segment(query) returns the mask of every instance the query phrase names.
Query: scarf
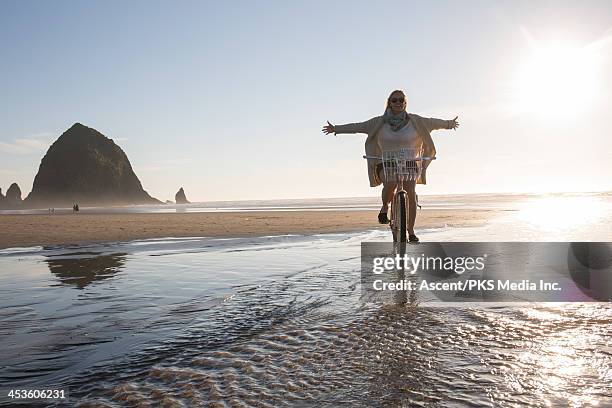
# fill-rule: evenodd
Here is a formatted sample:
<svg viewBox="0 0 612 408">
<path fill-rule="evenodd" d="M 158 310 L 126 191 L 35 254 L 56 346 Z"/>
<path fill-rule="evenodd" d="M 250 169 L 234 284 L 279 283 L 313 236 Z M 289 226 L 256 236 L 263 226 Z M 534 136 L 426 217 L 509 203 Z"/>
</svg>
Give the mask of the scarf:
<svg viewBox="0 0 612 408">
<path fill-rule="evenodd" d="M 383 116 L 384 123 L 389 124 L 393 131 L 398 131 L 402 128 L 408 123 L 409 119 L 407 112 L 405 110 L 398 114 L 394 114 L 390 108 L 387 108 Z"/>
</svg>

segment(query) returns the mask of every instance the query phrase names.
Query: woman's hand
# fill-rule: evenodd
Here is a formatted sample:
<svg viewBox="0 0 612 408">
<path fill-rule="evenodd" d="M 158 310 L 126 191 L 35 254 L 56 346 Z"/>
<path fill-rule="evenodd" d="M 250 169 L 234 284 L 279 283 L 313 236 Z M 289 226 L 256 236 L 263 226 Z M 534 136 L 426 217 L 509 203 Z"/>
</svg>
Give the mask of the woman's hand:
<svg viewBox="0 0 612 408">
<path fill-rule="evenodd" d="M 450 128 L 448 129 L 452 129 L 456 130 L 459 126 L 459 122 L 457 121 L 458 117 L 457 115 L 455 118 L 450 121 Z"/>
<path fill-rule="evenodd" d="M 335 129 L 334 125 L 333 125 L 328 121 L 327 120 L 327 125 L 322 128 L 322 131 L 326 134 L 328 134 L 335 133 Z"/>
</svg>

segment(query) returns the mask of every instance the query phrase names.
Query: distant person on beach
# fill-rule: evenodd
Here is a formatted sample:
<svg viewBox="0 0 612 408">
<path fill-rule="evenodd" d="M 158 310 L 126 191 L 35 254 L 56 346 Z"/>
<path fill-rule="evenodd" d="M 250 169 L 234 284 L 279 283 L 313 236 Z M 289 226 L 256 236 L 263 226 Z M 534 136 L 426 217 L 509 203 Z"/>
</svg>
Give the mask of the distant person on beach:
<svg viewBox="0 0 612 408">
<path fill-rule="evenodd" d="M 366 156 L 382 156 L 382 150 L 397 150 L 404 148 L 422 150 L 424 157 L 435 157 L 436 151 L 430 132 L 439 129 L 455 129 L 460 125 L 457 121 L 458 117 L 448 120 L 422 117 L 406 111 L 407 103 L 405 93 L 401 90 L 394 90 L 388 97 L 384 114 L 364 122 L 341 125 L 333 125 L 328 121 L 326 126 L 322 129 L 325 134 L 347 134 L 362 133 L 367 134 L 365 145 Z M 383 184 L 382 195 L 382 206 L 378 215 L 378 221 L 382 224 L 388 224 L 388 207 L 394 195 L 396 188 L 396 179 L 385 180 L 381 160 L 368 159 L 368 174 L 371 188 Z M 408 229 L 410 242 L 419 242 L 413 230 L 416 218 L 417 197 L 415 190 L 415 184 L 426 184 L 426 170 L 431 161 L 423 161 L 421 174 L 417 181 L 409 180 L 403 184 L 407 193 L 409 206 L 408 217 Z"/>
</svg>

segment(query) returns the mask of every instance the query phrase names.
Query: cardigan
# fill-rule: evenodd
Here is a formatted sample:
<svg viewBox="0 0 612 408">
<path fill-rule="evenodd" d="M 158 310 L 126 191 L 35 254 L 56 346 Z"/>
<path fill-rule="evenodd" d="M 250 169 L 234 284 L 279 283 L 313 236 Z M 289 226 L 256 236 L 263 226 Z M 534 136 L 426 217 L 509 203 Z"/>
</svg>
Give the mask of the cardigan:
<svg viewBox="0 0 612 408">
<path fill-rule="evenodd" d="M 384 123 L 383 116 L 378 116 L 364 122 L 344 124 L 334 126 L 334 134 L 345 134 L 364 133 L 368 135 L 365 142 L 365 153 L 369 156 L 382 156 L 379 140 L 379 130 Z M 452 129 L 452 120 L 446 120 L 422 117 L 412 113 L 408 113 L 410 120 L 414 125 L 420 138 L 422 139 L 424 157 L 435 157 L 436 151 L 430 132 L 439 129 Z M 382 161 L 378 159 L 367 159 L 368 173 L 369 181 L 371 187 L 376 187 L 382 183 L 376 169 L 377 164 Z M 422 170 L 417 182 L 419 184 L 426 184 L 426 169 L 431 164 L 431 160 L 427 160 L 422 162 Z"/>
</svg>

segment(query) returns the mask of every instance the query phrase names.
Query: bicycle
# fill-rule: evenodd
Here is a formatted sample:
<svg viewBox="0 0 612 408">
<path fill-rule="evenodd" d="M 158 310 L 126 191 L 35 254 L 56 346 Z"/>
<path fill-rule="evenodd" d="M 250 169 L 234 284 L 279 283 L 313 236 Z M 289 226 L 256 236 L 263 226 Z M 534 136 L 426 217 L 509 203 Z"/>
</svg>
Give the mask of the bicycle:
<svg viewBox="0 0 612 408">
<path fill-rule="evenodd" d="M 404 189 L 403 183 L 407 180 L 416 181 L 420 177 L 422 169 L 422 163 L 425 161 L 435 160 L 435 157 L 422 157 L 422 149 L 409 149 L 405 148 L 400 150 L 384 151 L 381 157 L 375 156 L 363 155 L 364 159 L 381 161 L 385 180 L 388 180 L 395 176 L 397 181 L 397 186 L 392 201 L 390 226 L 393 237 L 393 242 L 407 243 L 407 193 Z"/>
</svg>

